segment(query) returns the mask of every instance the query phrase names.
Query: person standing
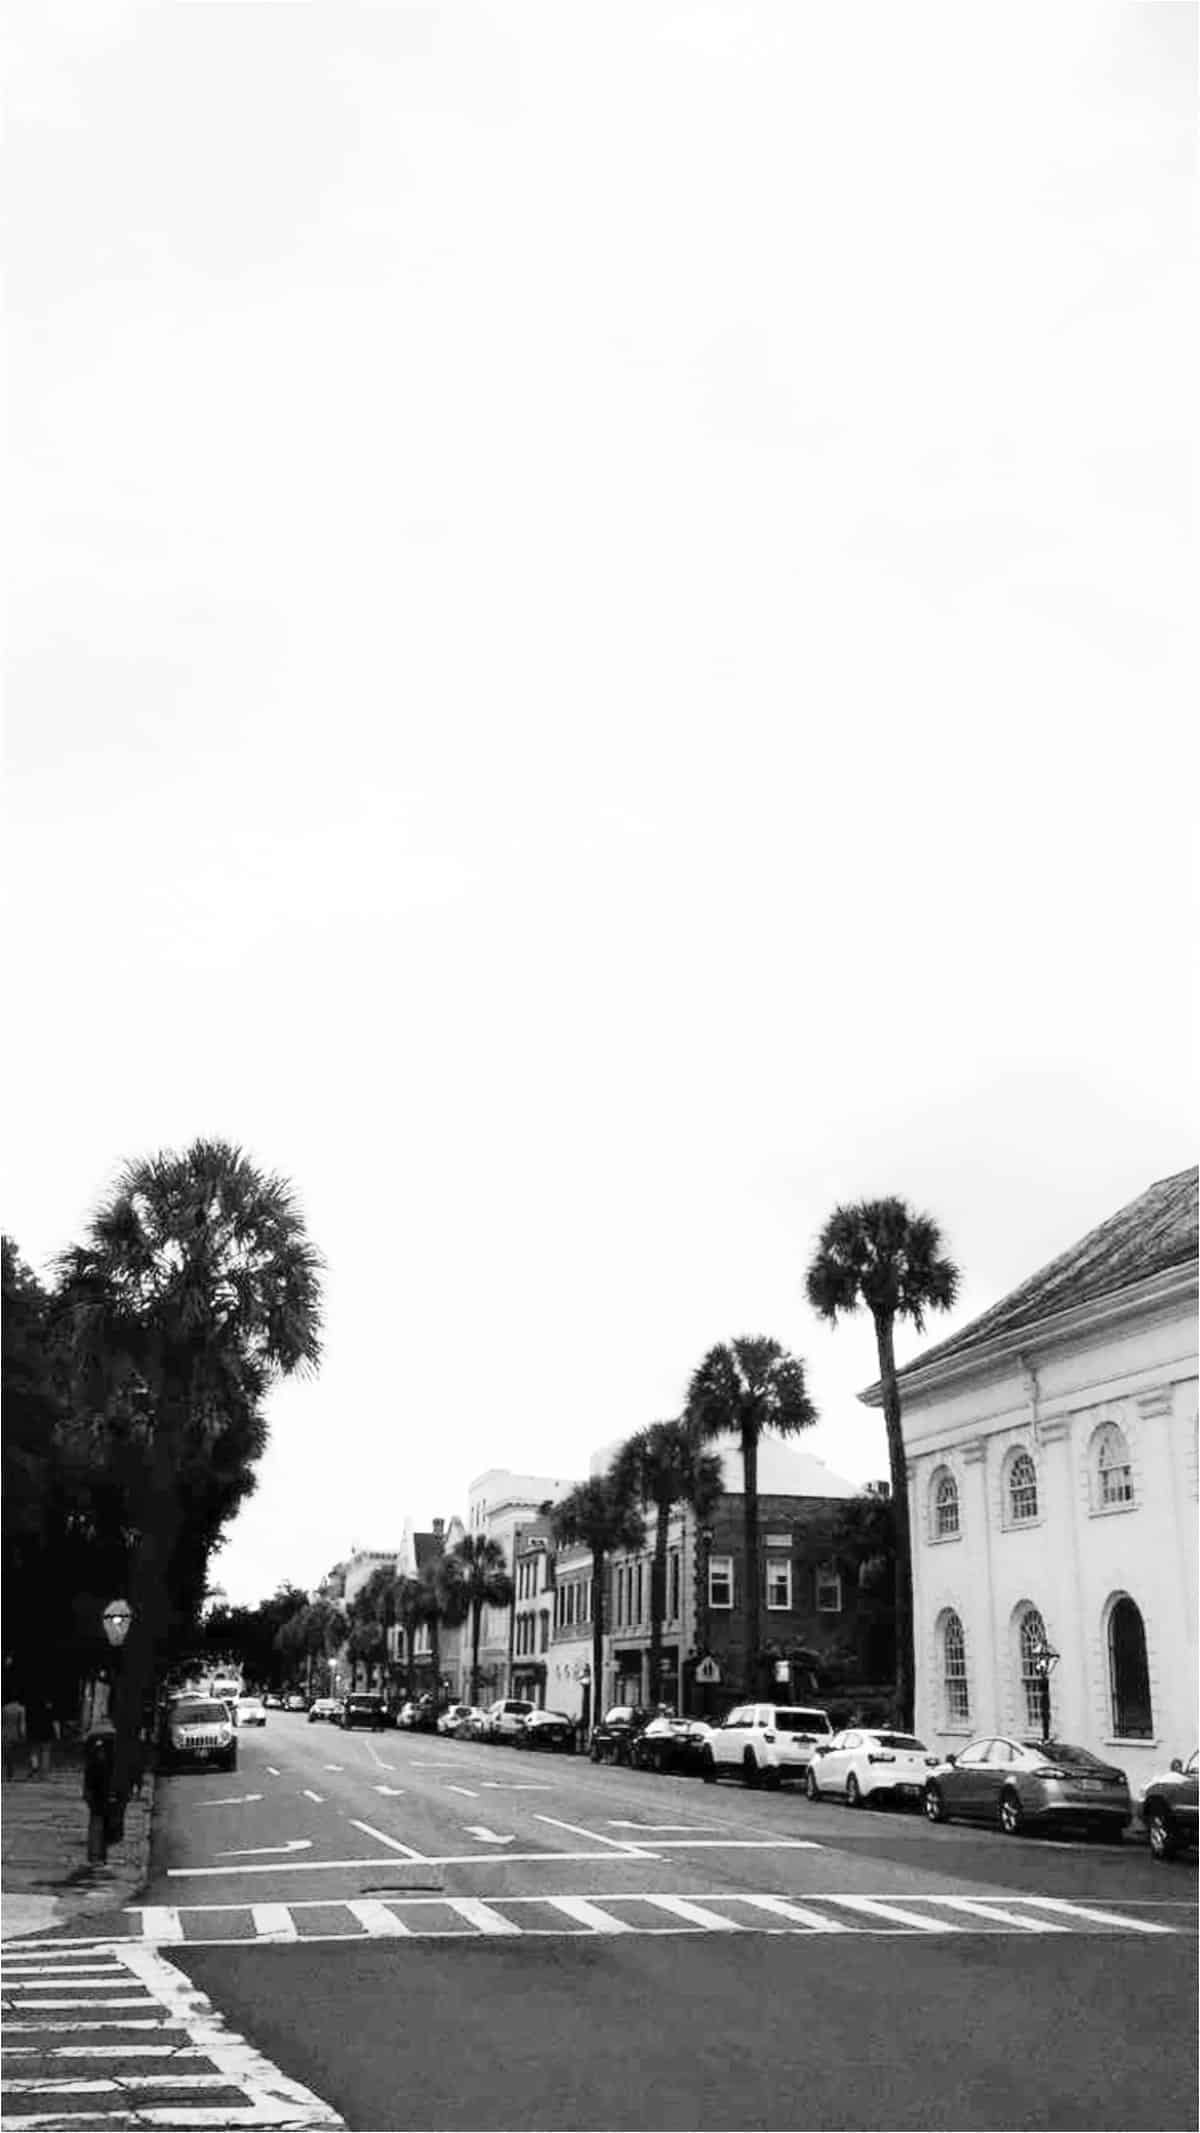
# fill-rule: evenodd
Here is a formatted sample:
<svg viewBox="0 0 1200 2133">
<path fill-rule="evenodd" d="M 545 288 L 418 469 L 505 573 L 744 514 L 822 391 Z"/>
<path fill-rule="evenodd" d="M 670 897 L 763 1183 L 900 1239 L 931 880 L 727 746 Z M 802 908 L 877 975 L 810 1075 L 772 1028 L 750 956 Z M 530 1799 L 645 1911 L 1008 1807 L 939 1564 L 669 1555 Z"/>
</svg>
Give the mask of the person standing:
<svg viewBox="0 0 1200 2133">
<path fill-rule="evenodd" d="M 52 1763 L 52 1746 L 58 1732 L 51 1705 L 43 1695 L 33 1695 L 30 1700 L 26 1718 L 26 1738 L 29 1749 L 29 1773 L 31 1778 L 43 1779 L 49 1775 Z"/>
<path fill-rule="evenodd" d="M 14 1686 L 7 1693 L 0 1715 L 0 1726 L 2 1730 L 3 1777 L 6 1782 L 15 1778 L 17 1755 L 26 1740 L 26 1709 Z"/>
</svg>

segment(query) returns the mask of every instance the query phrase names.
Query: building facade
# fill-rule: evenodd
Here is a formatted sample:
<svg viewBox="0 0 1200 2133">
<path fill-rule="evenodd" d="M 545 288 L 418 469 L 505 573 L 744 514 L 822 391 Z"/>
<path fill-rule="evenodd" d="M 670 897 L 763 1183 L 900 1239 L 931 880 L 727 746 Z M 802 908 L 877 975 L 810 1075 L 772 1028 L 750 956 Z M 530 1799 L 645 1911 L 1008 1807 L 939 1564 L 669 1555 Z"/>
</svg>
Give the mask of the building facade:
<svg viewBox="0 0 1200 2133">
<path fill-rule="evenodd" d="M 513 1578 L 514 1590 L 508 1693 L 515 1697 L 526 1697 L 540 1707 L 546 1707 L 554 1601 L 554 1550 L 549 1518 L 542 1517 L 515 1529 Z"/>
<path fill-rule="evenodd" d="M 467 1527 L 470 1535 L 485 1534 L 500 1545 L 510 1577 L 513 1571 L 517 1528 L 530 1525 L 539 1518 L 543 1502 L 557 1502 L 574 1484 L 573 1479 L 522 1474 L 506 1469 L 493 1469 L 476 1478 L 469 1487 Z M 485 1704 L 510 1692 L 512 1608 L 484 1607 L 480 1635 L 480 1700 Z M 471 1668 L 468 1636 L 467 1673 Z"/>
<path fill-rule="evenodd" d="M 1173 1755 L 1190 1753 L 1197 1734 L 1197 1172 L 1162 1180 L 962 1331 L 899 1373 L 912 1522 L 916 1657 L 916 1729 L 932 1745 L 951 1751 L 970 1736 L 993 1731 L 1037 1740 L 1042 1732 L 1042 1675 L 1048 1664 L 1051 1731 L 1123 1766 L 1136 1787 Z M 878 1386 L 863 1397 L 879 1405 Z"/>
</svg>

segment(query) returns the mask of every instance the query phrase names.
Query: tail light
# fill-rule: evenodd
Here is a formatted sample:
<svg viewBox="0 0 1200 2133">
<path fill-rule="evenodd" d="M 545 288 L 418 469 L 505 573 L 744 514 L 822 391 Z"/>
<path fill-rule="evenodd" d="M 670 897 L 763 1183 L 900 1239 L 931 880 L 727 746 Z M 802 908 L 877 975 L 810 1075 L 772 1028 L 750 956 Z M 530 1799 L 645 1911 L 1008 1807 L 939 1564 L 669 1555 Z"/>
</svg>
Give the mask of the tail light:
<svg viewBox="0 0 1200 2133">
<path fill-rule="evenodd" d="M 1031 1777 L 1042 1780 L 1059 1780 L 1063 1773 L 1054 1765 L 1044 1765 L 1033 1768 L 1029 1773 Z"/>
<path fill-rule="evenodd" d="M 896 1761 L 895 1753 L 887 1751 L 869 1752 L 867 1759 L 869 1764 L 890 1764 Z"/>
</svg>

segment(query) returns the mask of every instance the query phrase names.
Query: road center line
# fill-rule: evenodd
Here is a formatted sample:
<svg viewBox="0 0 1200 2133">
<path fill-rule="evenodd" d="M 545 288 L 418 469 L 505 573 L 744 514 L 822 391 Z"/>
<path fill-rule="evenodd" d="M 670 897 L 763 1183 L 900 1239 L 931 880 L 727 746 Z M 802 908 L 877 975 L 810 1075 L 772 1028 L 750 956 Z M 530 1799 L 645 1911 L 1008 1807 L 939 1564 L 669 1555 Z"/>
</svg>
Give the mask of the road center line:
<svg viewBox="0 0 1200 2133">
<path fill-rule="evenodd" d="M 535 1814 L 535 1819 L 574 1835 L 584 1837 L 595 1843 L 607 1846 L 628 1856 L 654 1857 L 654 1853 L 643 1847 L 637 1847 L 628 1840 L 618 1840 L 586 1828 L 543 1814 Z"/>
<path fill-rule="evenodd" d="M 478 1798 L 478 1792 L 462 1785 L 450 1784 L 445 1789 L 473 1799 Z"/>
<path fill-rule="evenodd" d="M 302 1795 L 317 1804 L 324 1804 L 324 1797 L 315 1792 L 307 1788 L 302 1788 Z"/>
<path fill-rule="evenodd" d="M 352 1826 L 412 1861 L 423 1861 L 424 1855 L 417 1850 L 365 1823 L 349 1817 Z"/>
</svg>

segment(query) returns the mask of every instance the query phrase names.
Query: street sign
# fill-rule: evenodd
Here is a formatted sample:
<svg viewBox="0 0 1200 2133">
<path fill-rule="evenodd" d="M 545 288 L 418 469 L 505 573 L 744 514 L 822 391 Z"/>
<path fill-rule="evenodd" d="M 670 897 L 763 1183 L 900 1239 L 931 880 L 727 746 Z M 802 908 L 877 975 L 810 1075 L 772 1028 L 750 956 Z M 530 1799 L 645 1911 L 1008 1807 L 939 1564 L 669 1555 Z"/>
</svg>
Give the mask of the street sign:
<svg viewBox="0 0 1200 2133">
<path fill-rule="evenodd" d="M 719 1684 L 722 1679 L 720 1665 L 709 1655 L 701 1660 L 696 1665 L 694 1676 L 695 1682 L 703 1686 Z"/>
<path fill-rule="evenodd" d="M 110 1644 L 116 1647 L 123 1645 L 132 1621 L 132 1611 L 127 1601 L 119 1599 L 112 1602 L 105 1608 L 102 1618 L 102 1623 L 105 1634 Z"/>
<path fill-rule="evenodd" d="M 790 1663 L 786 1660 L 776 1660 L 774 1668 L 774 1679 L 777 1684 L 788 1684 L 790 1680 Z"/>
</svg>

